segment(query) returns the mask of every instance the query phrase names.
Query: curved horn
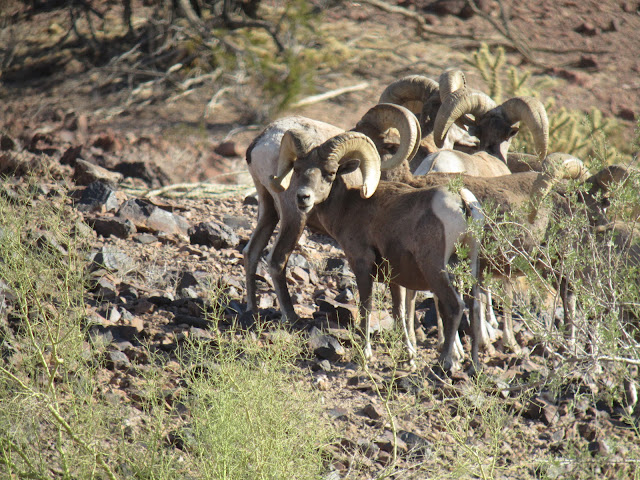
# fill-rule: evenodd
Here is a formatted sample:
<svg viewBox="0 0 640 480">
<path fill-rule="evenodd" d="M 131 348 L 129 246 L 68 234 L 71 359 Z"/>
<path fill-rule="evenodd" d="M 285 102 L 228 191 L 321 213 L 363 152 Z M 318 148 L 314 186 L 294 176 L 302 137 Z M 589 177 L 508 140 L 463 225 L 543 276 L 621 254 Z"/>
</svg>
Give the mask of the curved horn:
<svg viewBox="0 0 640 480">
<path fill-rule="evenodd" d="M 527 126 L 533 135 L 536 151 L 540 159 L 544 159 L 547 155 L 549 135 L 549 123 L 545 107 L 538 99 L 531 97 L 523 97 L 512 98 L 504 102 L 500 107 L 509 121 L 512 125 L 521 121 Z"/>
<path fill-rule="evenodd" d="M 550 154 L 544 159 L 543 170 L 547 170 L 547 164 L 551 165 L 555 168 L 559 168 L 560 170 L 558 174 L 563 179 L 584 179 L 588 171 L 581 159 L 566 153 L 555 152 Z"/>
<path fill-rule="evenodd" d="M 397 129 L 400 135 L 400 145 L 397 152 L 390 158 L 381 165 L 381 169 L 386 170 L 393 168 L 401 163 L 405 160 L 410 161 L 417 152 L 420 144 L 421 136 L 421 131 L 419 123 L 416 117 L 411 111 L 404 107 L 388 103 L 381 103 L 368 110 L 356 126 L 354 130 L 365 133 L 368 127 L 375 130 L 375 135 L 379 135 L 392 127 Z"/>
<path fill-rule="evenodd" d="M 438 92 L 439 88 L 438 83 L 427 77 L 420 75 L 408 75 L 392 83 L 384 89 L 380 97 L 378 103 L 390 103 L 403 106 L 407 108 L 413 113 L 417 115 L 422 111 L 422 107 L 426 99 Z"/>
<path fill-rule="evenodd" d="M 380 178 L 381 171 L 380 166 L 380 157 L 376 148 L 372 140 L 362 133 L 351 131 L 336 135 L 328 140 L 319 147 L 319 154 L 321 158 L 326 158 L 328 162 L 336 162 L 339 164 L 351 159 L 356 158 L 360 160 L 360 170 L 362 171 L 363 183 L 361 190 L 361 197 L 368 198 L 374 193 L 377 188 Z"/>
<path fill-rule="evenodd" d="M 270 177 L 270 183 L 272 188 L 277 192 L 281 192 L 288 189 L 293 169 L 293 163 L 296 159 L 305 154 L 312 149 L 314 145 L 313 139 L 306 130 L 300 129 L 292 129 L 285 132 L 281 140 L 276 175 Z"/>
<path fill-rule="evenodd" d="M 453 123 L 465 114 L 472 114 L 476 119 L 485 114 L 496 106 L 495 102 L 491 98 L 484 94 L 469 91 L 465 86 L 450 93 L 448 97 L 443 102 L 436 117 L 434 128 L 434 140 L 437 147 L 442 148 L 444 141 L 449 129 Z"/>
<path fill-rule="evenodd" d="M 439 79 L 440 98 L 442 102 L 453 92 L 466 87 L 466 79 L 464 74 L 461 70 L 452 68 L 444 71 L 441 75 Z"/>
</svg>

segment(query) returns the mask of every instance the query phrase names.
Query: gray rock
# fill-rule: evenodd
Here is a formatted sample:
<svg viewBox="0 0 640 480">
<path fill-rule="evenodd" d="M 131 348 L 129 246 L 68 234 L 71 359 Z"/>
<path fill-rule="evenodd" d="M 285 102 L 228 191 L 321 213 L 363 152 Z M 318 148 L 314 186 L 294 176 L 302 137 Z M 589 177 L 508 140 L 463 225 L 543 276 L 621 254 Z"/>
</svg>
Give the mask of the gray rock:
<svg viewBox="0 0 640 480">
<path fill-rule="evenodd" d="M 191 243 L 209 246 L 217 249 L 230 248 L 235 248 L 240 244 L 239 239 L 235 232 L 225 225 L 212 222 L 202 222 L 190 228 L 188 231 Z"/>
<path fill-rule="evenodd" d="M 133 266 L 133 260 L 128 255 L 123 252 L 106 247 L 103 247 L 100 251 L 95 254 L 92 259 L 93 264 L 93 268 L 104 268 L 107 270 L 112 272 L 125 271 L 129 269 Z"/>
<path fill-rule="evenodd" d="M 83 192 L 76 206 L 77 209 L 83 212 L 91 212 L 103 210 L 108 211 L 118 210 L 119 205 L 119 201 L 116 194 L 116 190 L 107 183 L 100 181 L 95 181 L 87 186 Z"/>
<path fill-rule="evenodd" d="M 113 370 L 123 370 L 129 368 L 131 365 L 130 361 L 126 354 L 118 350 L 109 351 L 107 355 L 107 367 Z"/>
<path fill-rule="evenodd" d="M 397 436 L 407 445 L 409 452 L 412 456 L 421 457 L 429 457 L 432 453 L 432 449 L 428 440 L 423 437 L 412 432 L 406 431 L 400 431 Z"/>
<path fill-rule="evenodd" d="M 310 350 L 313 351 L 316 356 L 333 362 L 340 360 L 346 353 L 344 348 L 334 336 L 322 334 L 316 327 L 313 326 L 309 334 L 308 345 Z"/>
</svg>

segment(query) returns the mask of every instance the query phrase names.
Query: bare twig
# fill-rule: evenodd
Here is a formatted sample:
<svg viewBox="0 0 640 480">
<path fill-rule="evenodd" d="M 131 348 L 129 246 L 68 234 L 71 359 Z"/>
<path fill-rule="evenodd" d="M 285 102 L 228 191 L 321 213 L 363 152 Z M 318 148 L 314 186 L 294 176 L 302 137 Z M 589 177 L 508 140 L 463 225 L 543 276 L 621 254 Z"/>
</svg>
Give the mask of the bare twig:
<svg viewBox="0 0 640 480">
<path fill-rule="evenodd" d="M 295 108 L 317 103 L 339 96 L 343 94 L 363 90 L 370 86 L 369 82 L 363 82 L 352 86 L 346 87 L 333 90 L 320 94 L 304 98 L 299 101 L 292 104 L 291 107 Z"/>
</svg>

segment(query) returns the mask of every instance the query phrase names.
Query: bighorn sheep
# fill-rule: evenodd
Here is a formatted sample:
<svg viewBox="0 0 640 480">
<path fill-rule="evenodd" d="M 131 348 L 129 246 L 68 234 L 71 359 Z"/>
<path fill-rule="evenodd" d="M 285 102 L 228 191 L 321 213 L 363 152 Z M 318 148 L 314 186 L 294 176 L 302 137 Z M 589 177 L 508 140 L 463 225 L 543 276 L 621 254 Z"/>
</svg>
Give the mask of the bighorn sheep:
<svg viewBox="0 0 640 480">
<path fill-rule="evenodd" d="M 440 75 L 439 84 L 425 77 L 410 76 L 393 83 L 383 93 L 381 99 L 405 105 L 415 111 L 421 106 L 420 117 L 424 135 L 431 132 L 436 146 L 445 149 L 431 153 L 422 159 L 417 156 L 410 168 L 416 176 L 433 172 L 450 173 L 460 172 L 469 175 L 485 177 L 507 175 L 511 172 L 504 159 L 512 138 L 519 131 L 515 125 L 522 120 L 533 133 L 537 151 L 541 154 L 537 163 L 542 171 L 548 146 L 548 120 L 544 106 L 538 100 L 528 97 L 513 98 L 498 106 L 486 94 L 468 89 L 463 71 L 451 69 Z M 497 325 L 491 304 L 491 292 L 481 289 L 482 316 L 481 345 L 489 345 L 494 335 L 491 324 Z M 478 151 L 472 154 L 450 149 L 453 145 L 452 139 L 460 138 L 465 129 L 455 124 L 463 121 L 470 133 L 477 136 L 479 140 Z M 383 179 L 389 180 L 404 181 L 402 177 L 408 173 L 398 170 L 383 172 Z M 407 292 L 407 312 L 414 312 L 415 292 Z M 507 336 L 505 344 L 515 351 L 519 349 L 514 339 Z M 461 343 L 457 339 L 455 350 L 457 357 L 463 352 Z M 485 315 L 493 319 L 490 323 L 484 321 Z M 468 114 L 473 114 L 474 120 L 469 119 Z"/>
<path fill-rule="evenodd" d="M 452 85 L 462 85 L 442 99 L 442 105 L 438 110 L 435 120 L 433 130 L 435 145 L 439 148 L 445 147 L 449 130 L 461 119 L 468 128 L 468 133 L 478 138 L 477 153 L 471 154 L 450 150 L 443 150 L 427 156 L 414 171 L 417 176 L 432 172 L 440 172 L 463 171 L 475 176 L 494 176 L 510 173 L 506 165 L 507 153 L 512 139 L 518 132 L 518 123 L 523 122 L 533 134 L 536 152 L 541 159 L 547 155 L 549 129 L 548 120 L 545 108 L 540 101 L 532 97 L 514 97 L 498 106 L 488 95 L 481 95 L 468 89 L 462 72 L 458 70 L 447 73 L 461 78 Z M 473 114 L 473 121 L 468 117 Z"/>
<path fill-rule="evenodd" d="M 586 178 L 583 163 L 573 157 L 564 155 L 551 156 L 552 161 L 547 163 L 547 170 L 541 173 L 529 172 L 486 178 L 462 176 L 464 187 L 471 191 L 482 206 L 489 202 L 497 207 L 500 213 L 514 212 L 525 207 L 530 210 L 525 219 L 522 238 L 513 239 L 512 244 L 517 247 L 513 254 L 521 252 L 531 253 L 535 247 L 543 242 L 551 220 L 551 211 L 560 211 L 569 212 L 569 200 L 565 196 L 558 178 Z M 605 211 L 607 204 L 606 194 L 612 183 L 622 180 L 627 174 L 627 169 L 619 166 L 610 166 L 583 180 L 586 189 L 579 197 L 588 211 L 592 228 L 596 229 L 598 225 L 606 223 Z M 480 255 L 480 274 L 486 268 L 495 275 L 507 278 L 521 273 L 512 269 L 511 258 L 486 258 Z M 444 174 L 432 174 L 423 176 L 407 177 L 406 182 L 419 189 L 443 185 L 450 181 L 452 175 Z M 565 323 L 568 330 L 572 328 L 572 314 L 567 295 L 561 295 L 565 309 Z M 509 315 L 505 317 L 505 335 L 513 337 L 512 323 Z M 549 196 L 551 205 L 546 208 L 541 199 Z M 480 333 L 482 326 L 480 317 L 475 328 Z M 491 230 L 491 226 L 487 221 L 485 229 Z M 413 319 L 409 317 L 409 330 Z"/>
<path fill-rule="evenodd" d="M 255 275 L 260 257 L 279 221 L 280 230 L 268 260 L 269 268 L 284 320 L 293 321 L 297 318 L 286 283 L 286 264 L 306 225 L 310 225 L 322 231 L 312 212 L 303 213 L 297 208 L 295 194 L 291 191 L 279 192 L 272 187 L 270 178 L 277 173 L 281 143 L 284 133 L 290 129 L 301 129 L 307 132 L 304 147 L 307 151 L 343 130 L 332 125 L 298 116 L 293 116 L 276 120 L 254 139 L 247 151 L 246 160 L 257 191 L 259 204 L 257 225 L 243 252 L 246 278 L 247 311 L 257 312 Z M 415 153 L 420 135 L 417 119 L 405 108 L 394 105 L 380 104 L 369 110 L 357 124 L 356 129 L 370 136 L 382 151 L 384 146 L 380 134 L 390 127 L 395 127 L 400 132 L 401 140 L 400 147 L 394 155 L 384 155 L 382 168 L 412 157 Z M 345 177 L 346 182 L 359 183 L 359 172 Z"/>
<path fill-rule="evenodd" d="M 380 102 L 394 103 L 405 106 L 419 116 L 423 137 L 429 138 L 427 152 L 416 155 L 410 169 L 418 176 L 431 172 L 462 172 L 478 176 L 497 176 L 511 173 L 506 166 L 506 156 L 512 139 L 518 132 L 517 124 L 522 121 L 533 133 L 537 153 L 541 159 L 546 156 L 548 140 L 548 120 L 544 106 L 537 99 L 530 97 L 516 97 L 498 105 L 486 94 L 468 89 L 463 71 L 451 68 L 441 75 L 438 83 L 426 77 L 418 75 L 407 76 L 389 85 L 381 95 Z M 456 141 L 478 151 L 472 154 L 452 149 Z M 477 138 L 478 143 L 472 142 L 471 138 Z"/>
<path fill-rule="evenodd" d="M 340 244 L 355 275 L 360 296 L 362 329 L 365 336 L 364 354 L 367 359 L 372 355 L 369 324 L 372 307 L 372 291 L 374 279 L 389 280 L 397 308 L 401 308 L 401 297 L 404 287 L 414 290 L 430 290 L 437 296 L 444 325 L 445 338 L 439 362 L 445 372 L 451 370 L 453 341 L 464 310 L 464 302 L 454 286 L 446 267 L 456 250 L 456 242 L 464 242 L 469 246 L 472 275 L 477 273 L 477 244 L 468 232 L 466 207 L 475 212 L 475 199 L 466 189 L 456 194 L 444 186 L 428 189 L 417 189 L 401 183 L 380 181 L 380 157 L 372 141 L 366 136 L 357 132 L 347 132 L 331 138 L 321 145 L 311 150 L 305 147 L 309 144 L 308 134 L 301 130 L 289 130 L 283 136 L 278 174 L 273 177 L 273 188 L 293 192 L 299 210 L 306 215 L 312 211 L 324 230 Z M 360 188 L 352 188 L 343 177 L 357 169 L 361 170 L 363 181 Z M 478 366 L 478 345 L 474 340 L 472 351 L 473 365 Z M 406 329 L 404 338 L 409 343 Z M 475 325 L 473 313 L 471 323 Z"/>
</svg>

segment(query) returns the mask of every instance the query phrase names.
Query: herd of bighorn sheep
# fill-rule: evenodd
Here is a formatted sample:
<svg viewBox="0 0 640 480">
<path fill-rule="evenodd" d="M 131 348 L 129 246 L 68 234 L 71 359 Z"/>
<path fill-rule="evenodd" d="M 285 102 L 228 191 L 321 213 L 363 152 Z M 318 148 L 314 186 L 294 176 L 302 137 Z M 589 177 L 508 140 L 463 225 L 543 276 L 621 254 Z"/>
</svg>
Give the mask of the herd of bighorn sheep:
<svg viewBox="0 0 640 480">
<path fill-rule="evenodd" d="M 371 358 L 370 325 L 374 281 L 387 281 L 390 286 L 393 317 L 403 325 L 407 350 L 412 362 L 416 353 L 414 323 L 416 291 L 431 291 L 436 301 L 442 344 L 438 367 L 448 373 L 463 356 L 458 331 L 465 308 L 468 312 L 472 343 L 472 368 L 479 368 L 478 349 L 491 343 L 496 325 L 489 293 L 482 283 L 487 272 L 506 281 L 505 291 L 510 292 L 509 281 L 517 274 L 511 252 L 500 257 L 484 258 L 476 232 L 483 231 L 490 236 L 492 226 L 485 223 L 484 205 L 492 204 L 501 215 L 521 209 L 528 212 L 519 238 L 510 239 L 518 252 L 530 253 L 544 241 L 554 211 L 566 211 L 571 207 L 563 179 L 584 183 L 580 197 L 595 232 L 610 223 L 606 216 L 607 191 L 613 183 L 623 181 L 629 173 L 623 166 L 609 166 L 591 175 L 579 159 L 563 153 L 548 154 L 549 124 L 543 103 L 532 97 L 514 97 L 499 105 L 487 95 L 469 88 L 462 70 L 446 70 L 437 81 L 416 74 L 391 83 L 382 93 L 378 101 L 350 131 L 301 116 L 284 117 L 269 124 L 247 149 L 246 160 L 257 191 L 259 205 L 257 225 L 244 250 L 247 310 L 256 313 L 256 270 L 262 254 L 279 222 L 279 231 L 268 258 L 268 266 L 284 321 L 298 320 L 286 283 L 286 265 L 306 226 L 332 237 L 343 250 L 357 282 L 365 358 Z M 470 294 L 462 296 L 448 268 L 460 243 L 467 246 L 471 274 L 475 280 Z M 508 150 L 521 122 L 528 128 L 534 137 L 535 150 L 526 163 Z M 563 279 L 558 286 L 564 306 L 566 332 L 573 332 L 571 285 Z M 509 301 L 505 302 L 503 344 L 517 352 Z M 387 143 L 385 135 L 391 127 L 399 132 L 399 144 Z M 531 171 L 523 171 L 522 165 L 532 165 Z"/>
</svg>

